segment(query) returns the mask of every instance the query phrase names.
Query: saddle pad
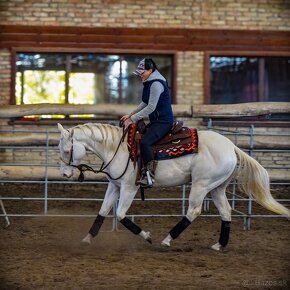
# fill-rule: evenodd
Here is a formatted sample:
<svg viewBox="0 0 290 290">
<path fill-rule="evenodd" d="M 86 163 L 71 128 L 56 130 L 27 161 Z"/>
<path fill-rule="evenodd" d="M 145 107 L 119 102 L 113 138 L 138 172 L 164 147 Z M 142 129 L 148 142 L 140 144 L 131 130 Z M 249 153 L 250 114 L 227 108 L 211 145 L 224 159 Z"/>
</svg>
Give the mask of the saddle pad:
<svg viewBox="0 0 290 290">
<path fill-rule="evenodd" d="M 175 158 L 189 154 L 198 152 L 198 136 L 196 128 L 188 128 L 190 133 L 187 138 L 183 139 L 182 138 L 182 142 L 175 145 L 171 144 L 159 144 L 156 147 L 157 150 L 154 150 L 154 145 L 153 148 L 155 156 L 155 160 L 162 160 Z M 140 154 L 140 149 L 137 141 L 141 139 L 141 136 L 136 130 L 137 127 L 136 124 L 131 124 L 128 129 L 128 136 L 127 140 L 128 150 L 130 155 L 130 159 L 134 162 Z"/>
<path fill-rule="evenodd" d="M 183 156 L 188 154 L 197 153 L 198 151 L 198 138 L 197 129 L 195 128 L 189 128 L 190 134 L 191 132 L 191 137 L 182 140 L 182 144 L 169 147 L 167 144 L 164 144 L 164 148 L 160 148 L 160 144 L 157 148 L 159 149 L 154 151 L 155 156 L 155 160 L 163 160 L 175 158 Z"/>
</svg>

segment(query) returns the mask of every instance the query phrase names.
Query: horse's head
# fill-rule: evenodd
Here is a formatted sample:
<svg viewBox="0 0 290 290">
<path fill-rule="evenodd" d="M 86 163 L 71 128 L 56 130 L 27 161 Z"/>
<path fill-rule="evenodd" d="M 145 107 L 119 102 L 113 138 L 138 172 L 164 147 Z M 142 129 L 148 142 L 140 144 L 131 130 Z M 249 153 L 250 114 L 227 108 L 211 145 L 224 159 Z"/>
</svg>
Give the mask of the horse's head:
<svg viewBox="0 0 290 290">
<path fill-rule="evenodd" d="M 61 134 L 60 141 L 58 146 L 60 154 L 60 171 L 62 176 L 69 178 L 73 175 L 74 166 L 75 166 L 79 165 L 82 158 L 86 155 L 86 151 L 85 146 L 74 138 L 74 130 L 72 129 L 71 131 L 64 129 L 62 125 L 58 123 L 58 130 L 59 130 Z"/>
</svg>

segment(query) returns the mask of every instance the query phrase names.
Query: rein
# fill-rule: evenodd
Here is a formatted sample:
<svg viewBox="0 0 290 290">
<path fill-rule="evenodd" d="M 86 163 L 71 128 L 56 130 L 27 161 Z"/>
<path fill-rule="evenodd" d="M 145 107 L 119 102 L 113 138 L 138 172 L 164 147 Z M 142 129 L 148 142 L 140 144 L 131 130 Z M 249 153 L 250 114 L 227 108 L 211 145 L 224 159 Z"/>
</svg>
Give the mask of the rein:
<svg viewBox="0 0 290 290">
<path fill-rule="evenodd" d="M 73 130 L 71 135 L 72 141 L 72 146 L 70 154 L 70 158 L 68 163 L 66 162 L 61 158 L 61 159 L 66 165 L 71 166 L 78 169 L 80 172 L 80 174 L 78 178 L 78 181 L 83 182 L 84 180 L 84 174 L 83 172 L 87 171 L 91 171 L 97 174 L 102 173 L 106 174 L 109 178 L 113 180 L 117 180 L 121 178 L 126 173 L 129 163 L 130 159 L 130 155 L 129 155 L 126 166 L 123 172 L 119 177 L 115 178 L 112 177 L 108 172 L 104 171 L 111 163 L 114 159 L 122 143 L 123 142 L 128 131 L 128 127 L 126 130 L 123 126 L 123 132 L 120 140 L 116 150 L 113 156 L 109 162 L 105 165 L 104 166 L 105 163 L 103 162 L 99 170 L 94 169 L 90 166 L 86 164 L 82 164 L 76 165 L 71 164 L 73 161 L 73 135 L 74 131 Z"/>
<path fill-rule="evenodd" d="M 103 168 L 104 162 L 102 164 L 99 170 L 96 170 L 94 169 L 90 166 L 86 164 L 80 164 L 76 166 L 77 165 L 69 165 L 76 168 L 80 171 L 80 174 L 78 178 L 78 181 L 82 182 L 84 179 L 84 174 L 83 172 L 87 171 L 91 171 L 97 174 L 99 173 L 103 173 L 107 175 L 111 180 L 116 180 L 120 179 L 124 175 L 127 170 L 129 163 L 130 159 L 129 157 L 125 168 L 123 172 L 119 177 L 115 178 L 112 177 L 108 172 L 104 171 L 108 164 L 104 167 Z"/>
</svg>

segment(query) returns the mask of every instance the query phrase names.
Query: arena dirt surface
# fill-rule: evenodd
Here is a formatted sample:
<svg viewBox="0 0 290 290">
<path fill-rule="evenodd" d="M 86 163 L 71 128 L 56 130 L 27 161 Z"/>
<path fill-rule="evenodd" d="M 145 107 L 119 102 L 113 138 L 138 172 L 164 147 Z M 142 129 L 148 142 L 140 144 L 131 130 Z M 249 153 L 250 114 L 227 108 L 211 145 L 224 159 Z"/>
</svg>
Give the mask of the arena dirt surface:
<svg viewBox="0 0 290 290">
<path fill-rule="evenodd" d="M 160 242 L 179 219 L 175 217 L 159 218 L 138 218 L 134 220 L 145 230 L 151 230 L 153 242 L 152 246 L 139 237 L 129 233 L 121 224 L 118 231 L 110 232 L 113 220 L 109 219 L 104 224 L 103 231 L 93 241 L 92 246 L 85 246 L 79 242 L 86 234 L 95 218 L 55 217 L 35 217 L 31 218 L 11 218 L 11 226 L 4 230 L 4 220 L 1 218 L 0 259 L 0 289 L 105 289 L 177 289 L 290 289 L 290 222 L 284 218 L 256 218 L 252 220 L 251 231 L 243 231 L 243 219 L 233 218 L 230 244 L 224 252 L 215 252 L 209 248 L 219 238 L 220 218 L 199 217 L 173 244 L 170 249 L 161 249 Z M 91 203 L 83 205 L 75 204 L 50 206 L 49 214 L 73 213 L 97 213 L 96 205 Z M 139 206 L 144 210 L 165 207 L 159 203 L 155 205 L 146 200 Z M 7 211 L 21 211 L 25 206 L 22 202 L 16 206 L 5 202 Z M 17 188 L 2 187 L 2 195 L 12 194 Z M 29 189 L 25 186 L 22 194 L 33 194 L 33 190 L 29 193 Z M 172 210 L 173 204 L 166 209 Z M 27 207 L 27 211 L 31 212 L 32 208 Z"/>
</svg>

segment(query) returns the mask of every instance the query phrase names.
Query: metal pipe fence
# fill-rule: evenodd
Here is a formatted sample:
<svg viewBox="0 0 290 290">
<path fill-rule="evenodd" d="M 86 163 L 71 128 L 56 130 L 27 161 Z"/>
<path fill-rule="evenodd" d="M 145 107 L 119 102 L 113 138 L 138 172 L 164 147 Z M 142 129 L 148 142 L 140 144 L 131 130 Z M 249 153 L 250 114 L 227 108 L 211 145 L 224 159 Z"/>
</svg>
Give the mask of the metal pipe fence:
<svg viewBox="0 0 290 290">
<path fill-rule="evenodd" d="M 32 152 L 29 150 L 36 150 L 43 153 L 43 163 L 4 162 L 0 163 L 0 167 L 11 166 L 18 166 L 25 167 L 27 166 L 44 167 L 44 175 L 42 180 L 28 180 L 23 177 L 23 179 L 0 179 L 0 187 L 10 183 L 33 184 L 44 184 L 42 197 L 22 196 L 18 194 L 10 196 L 0 196 L 0 204 L 2 212 L 0 216 L 4 218 L 7 226 L 10 224 L 9 217 L 95 217 L 95 214 L 55 214 L 49 213 L 49 202 L 78 202 L 82 201 L 93 202 L 102 202 L 103 198 L 82 197 L 84 198 L 68 197 L 49 197 L 49 186 L 53 184 L 59 184 L 66 185 L 70 184 L 89 185 L 105 185 L 108 183 L 100 180 L 92 181 L 85 181 L 81 183 L 76 181 L 49 180 L 48 168 L 59 167 L 58 163 L 51 163 L 49 159 L 49 152 L 57 150 L 56 146 L 49 145 L 49 134 L 54 132 L 46 130 L 45 146 L 8 146 L 10 145 L 0 146 L 0 151 L 11 150 L 14 152 L 19 149 L 25 152 Z M 249 230 L 251 226 L 251 219 L 256 217 L 263 218 L 273 218 L 280 217 L 279 215 L 255 213 L 252 198 L 247 198 L 239 194 L 235 181 L 232 181 L 227 190 L 227 195 L 233 211 L 232 217 L 242 218 L 244 229 Z M 211 120 L 208 121 L 208 129 L 214 130 L 226 136 L 234 137 L 234 142 L 236 145 L 240 136 L 249 136 L 249 149 L 244 149 L 250 156 L 255 157 L 255 152 L 280 153 L 290 153 L 290 150 L 264 149 L 255 149 L 255 136 L 269 136 L 270 132 L 266 134 L 256 133 L 253 125 L 250 127 L 248 132 L 243 132 L 236 130 L 229 130 L 213 128 Z M 186 193 L 191 184 L 185 184 L 180 187 L 180 196 L 172 198 L 146 198 L 146 202 L 176 202 L 180 209 L 180 214 L 146 214 L 142 213 L 127 215 L 133 219 L 136 218 L 159 217 L 179 217 L 185 215 L 188 201 Z M 4 201 L 12 201 L 43 202 L 43 208 L 42 212 L 34 213 L 19 213 L 7 212 L 4 205 Z M 203 217 L 218 217 L 219 213 L 212 213 L 210 209 L 212 202 L 211 196 L 207 196 L 203 203 Z M 116 215 L 116 205 L 109 216 L 112 218 L 112 231 L 118 230 Z M 285 182 L 272 182 L 270 187 L 281 186 L 290 186 L 290 181 Z M 289 166 L 263 166 L 267 169 L 279 169 L 286 170 L 290 169 L 290 163 Z M 1 132 L 9 132 L 42 133 L 45 131 L 34 131 L 14 130 L 12 131 L 0 131 Z M 288 205 L 290 205 L 290 198 L 275 199 Z M 140 198 L 135 198 L 133 202 L 142 202 Z M 285 136 L 290 136 L 290 134 L 285 134 Z M 240 205 L 242 209 L 239 209 Z"/>
</svg>

